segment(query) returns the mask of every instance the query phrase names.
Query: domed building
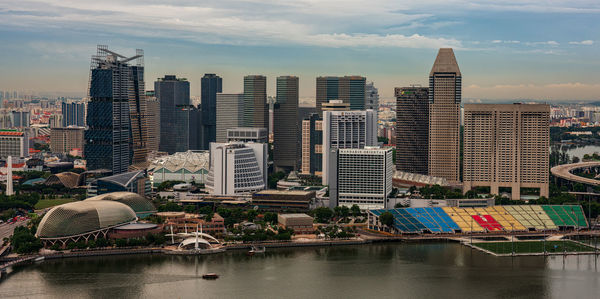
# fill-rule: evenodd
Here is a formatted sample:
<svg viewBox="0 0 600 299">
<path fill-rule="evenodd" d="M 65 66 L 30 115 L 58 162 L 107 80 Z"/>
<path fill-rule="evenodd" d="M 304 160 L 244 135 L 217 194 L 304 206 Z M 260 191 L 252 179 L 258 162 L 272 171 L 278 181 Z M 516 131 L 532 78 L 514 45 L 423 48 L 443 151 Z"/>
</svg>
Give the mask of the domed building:
<svg viewBox="0 0 600 299">
<path fill-rule="evenodd" d="M 136 214 L 137 218 L 144 218 L 154 213 L 157 211 L 151 201 L 136 193 L 128 192 L 112 192 L 92 197 L 85 200 L 86 201 L 90 201 L 105 200 L 119 202 L 124 204 L 130 207 Z"/>
<path fill-rule="evenodd" d="M 152 182 L 155 186 L 165 181 L 175 181 L 194 182 L 204 184 L 209 171 L 209 151 L 194 151 L 190 150 L 185 152 L 178 152 L 171 155 L 160 157 L 152 162 L 148 169 L 149 176 Z"/>
<path fill-rule="evenodd" d="M 111 228 L 136 221 L 137 218 L 134 210 L 125 204 L 119 202 L 108 200 L 87 200 L 58 205 L 45 214 L 38 226 L 36 236 L 44 242 L 47 247 L 57 243 L 63 246 L 70 242 L 87 241 L 91 239 L 106 238 L 108 232 Z"/>
</svg>

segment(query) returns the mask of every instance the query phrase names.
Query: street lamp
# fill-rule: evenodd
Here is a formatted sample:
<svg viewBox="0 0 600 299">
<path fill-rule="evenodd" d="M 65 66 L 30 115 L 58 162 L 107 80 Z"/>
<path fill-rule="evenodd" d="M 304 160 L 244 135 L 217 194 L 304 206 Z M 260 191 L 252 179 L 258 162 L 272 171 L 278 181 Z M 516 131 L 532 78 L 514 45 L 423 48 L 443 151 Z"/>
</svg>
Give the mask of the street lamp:
<svg viewBox="0 0 600 299">
<path fill-rule="evenodd" d="M 510 223 L 511 225 L 511 244 L 512 252 L 512 256 L 514 256 L 514 226 L 512 222 Z"/>
</svg>

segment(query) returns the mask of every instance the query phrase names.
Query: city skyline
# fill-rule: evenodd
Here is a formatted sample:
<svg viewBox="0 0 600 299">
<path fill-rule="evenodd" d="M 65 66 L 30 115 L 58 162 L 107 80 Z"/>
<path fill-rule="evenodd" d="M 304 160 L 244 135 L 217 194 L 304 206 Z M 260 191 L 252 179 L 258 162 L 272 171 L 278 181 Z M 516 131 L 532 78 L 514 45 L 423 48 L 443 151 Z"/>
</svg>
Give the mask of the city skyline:
<svg viewBox="0 0 600 299">
<path fill-rule="evenodd" d="M 343 8 L 339 10 L 339 3 L 300 2 L 234 1 L 210 2 L 198 6 L 180 1 L 169 4 L 154 3 L 149 5 L 138 1 L 112 2 L 102 6 L 84 1 L 0 1 L 0 49 L 5 55 L 1 58 L 0 89 L 47 93 L 61 93 L 85 96 L 88 76 L 84 71 L 89 63 L 89 54 L 99 44 L 106 44 L 120 52 L 130 54 L 136 47 L 146 50 L 146 85 L 165 74 L 171 74 L 190 79 L 192 96 L 200 96 L 200 79 L 204 73 L 215 73 L 223 78 L 223 93 L 237 93 L 243 90 L 243 76 L 251 74 L 260 74 L 268 77 L 267 94 L 275 95 L 275 77 L 290 74 L 299 77 L 299 98 L 315 100 L 316 76 L 362 75 L 374 83 L 384 101 L 393 99 L 393 87 L 414 84 L 428 85 L 423 75 L 430 67 L 430 59 L 440 47 L 453 47 L 463 72 L 468 75 L 463 83 L 463 99 L 597 100 L 600 89 L 597 61 L 594 57 L 600 40 L 597 19 L 600 12 L 600 5 L 592 1 L 555 1 L 541 5 L 533 1 L 486 1 L 426 1 L 395 3 L 376 1 L 367 7 L 359 1 L 346 1 Z"/>
</svg>

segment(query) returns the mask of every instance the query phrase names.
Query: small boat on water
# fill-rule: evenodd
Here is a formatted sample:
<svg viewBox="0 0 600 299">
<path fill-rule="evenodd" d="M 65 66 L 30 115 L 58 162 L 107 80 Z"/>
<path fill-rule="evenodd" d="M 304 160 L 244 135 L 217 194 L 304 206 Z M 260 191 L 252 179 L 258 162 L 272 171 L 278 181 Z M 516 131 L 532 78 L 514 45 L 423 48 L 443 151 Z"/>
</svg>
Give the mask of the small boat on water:
<svg viewBox="0 0 600 299">
<path fill-rule="evenodd" d="M 41 262 L 45 260 L 45 257 L 43 256 L 38 256 L 40 257 L 36 257 L 34 260 L 34 262 Z"/>
<path fill-rule="evenodd" d="M 219 278 L 219 275 L 215 273 L 209 273 L 202 275 L 202 278 L 208 280 L 213 280 Z"/>
<path fill-rule="evenodd" d="M 249 250 L 247 254 L 247 255 L 252 256 L 258 253 L 265 253 L 266 249 L 264 246 L 251 246 L 250 252 Z"/>
</svg>

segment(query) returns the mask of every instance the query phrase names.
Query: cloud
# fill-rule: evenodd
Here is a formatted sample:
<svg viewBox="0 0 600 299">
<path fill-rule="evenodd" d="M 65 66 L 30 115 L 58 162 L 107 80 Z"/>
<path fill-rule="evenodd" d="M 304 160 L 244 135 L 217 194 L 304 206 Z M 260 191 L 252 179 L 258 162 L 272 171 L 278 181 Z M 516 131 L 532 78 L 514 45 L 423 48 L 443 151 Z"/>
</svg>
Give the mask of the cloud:
<svg viewBox="0 0 600 299">
<path fill-rule="evenodd" d="M 582 41 L 573 41 L 569 42 L 569 44 L 576 45 L 593 45 L 594 43 L 594 41 L 592 40 L 584 40 Z"/>
<path fill-rule="evenodd" d="M 528 46 L 537 46 L 544 45 L 553 46 L 557 46 L 561 45 L 557 42 L 553 40 L 549 40 L 551 41 L 547 41 L 531 42 L 525 42 L 524 44 Z"/>
<path fill-rule="evenodd" d="M 600 84 L 589 84 L 577 82 L 569 82 L 565 83 L 541 84 L 515 84 L 517 85 L 506 84 L 490 86 L 482 86 L 474 84 L 470 85 L 464 87 L 463 94 L 465 98 L 503 99 L 532 99 L 565 100 L 579 99 L 590 100 L 597 100 L 600 93 Z"/>
<path fill-rule="evenodd" d="M 520 44 L 520 41 L 516 40 L 492 40 L 492 43 L 497 44 L 503 43 L 506 44 Z"/>
</svg>

